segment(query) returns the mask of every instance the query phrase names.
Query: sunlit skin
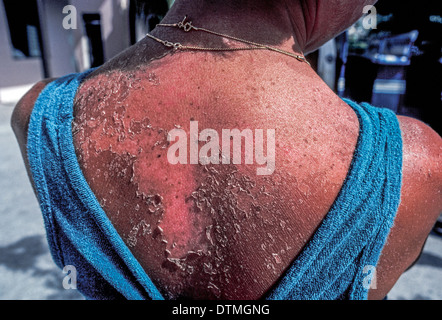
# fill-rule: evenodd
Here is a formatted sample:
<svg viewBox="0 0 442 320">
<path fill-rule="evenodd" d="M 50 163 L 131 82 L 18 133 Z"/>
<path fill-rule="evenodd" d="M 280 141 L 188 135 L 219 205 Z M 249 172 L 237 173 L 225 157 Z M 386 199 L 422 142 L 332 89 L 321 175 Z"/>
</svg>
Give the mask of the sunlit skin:
<svg viewBox="0 0 442 320">
<path fill-rule="evenodd" d="M 79 88 L 74 103 L 75 117 L 73 128 L 74 142 L 80 165 L 88 182 L 117 231 L 164 296 L 168 298 L 255 299 L 263 297 L 302 249 L 331 207 L 347 174 L 359 132 L 359 123 L 353 110 L 331 91 L 308 65 L 293 58 L 269 51 L 248 51 L 221 53 L 170 51 L 147 37 L 90 75 Z M 309 52 L 347 27 L 361 15 L 363 6 L 371 1 L 335 1 L 219 1 L 177 1 L 163 22 L 180 22 L 185 14 L 197 25 L 295 52 Z M 441 190 L 441 139 L 433 130 L 417 120 L 399 116 L 404 145 L 403 184 L 399 211 L 377 269 L 377 289 L 369 292 L 371 299 L 382 299 L 407 267 L 415 260 L 442 207 Z M 167 132 L 178 127 L 189 133 L 190 121 L 198 121 L 200 129 L 276 129 L 276 170 L 270 176 L 257 176 L 257 164 L 173 165 L 167 161 Z M 35 99 L 47 82 L 40 82 L 21 100 L 14 113 L 13 127 L 25 154 L 27 121 Z M 152 34 L 169 41 L 208 46 L 236 45 L 211 36 L 158 28 Z"/>
<path fill-rule="evenodd" d="M 347 131 L 354 139 L 325 135 L 310 111 L 302 106 L 304 102 L 298 98 L 300 92 L 309 90 L 320 101 L 324 102 L 323 112 L 334 104 L 330 97 L 319 96 L 320 89 L 301 84 L 288 89 L 282 88 L 288 82 L 299 62 L 288 59 L 278 62 L 285 65 L 286 72 L 276 71 L 264 61 L 267 57 L 264 53 L 235 57 L 240 65 L 245 60 L 261 58 L 262 73 L 256 72 L 253 83 L 243 82 L 232 85 L 230 66 L 217 57 L 201 54 L 207 65 L 193 53 L 182 53 L 150 63 L 145 70 L 123 73 L 125 81 L 119 72 L 92 77 L 79 89 L 75 105 L 74 140 L 86 177 L 110 218 L 140 261 L 150 261 L 144 265 L 150 275 L 155 275 L 160 287 L 167 288 L 172 296 L 187 296 L 196 292 L 204 298 L 258 298 L 280 275 L 315 229 L 335 198 L 345 176 L 335 174 L 336 168 L 345 173 L 352 157 L 352 152 L 359 127 L 352 125 L 353 114 L 349 110 L 338 111 L 334 121 L 339 119 L 342 132 Z M 171 165 L 167 159 L 167 131 L 179 127 L 188 132 L 191 119 L 198 121 L 201 128 L 211 128 L 220 132 L 224 128 L 277 128 L 277 170 L 268 177 L 256 176 L 256 165 Z M 174 75 L 188 73 L 197 66 L 201 69 L 205 66 L 220 77 L 212 78 L 192 76 L 188 84 L 169 87 L 167 83 Z M 150 214 L 145 199 L 136 195 L 160 195 L 163 211 Z M 295 114 L 298 119 L 309 118 L 308 126 L 296 128 L 289 114 Z M 333 165 L 319 161 L 318 154 L 335 159 Z M 147 236 L 142 236 L 140 223 L 151 226 Z M 290 104 L 273 94 L 275 90 L 290 98 Z M 189 251 L 198 253 L 191 262 L 184 261 Z M 306 210 L 317 211 L 303 216 L 295 216 Z M 136 89 L 130 90 L 132 79 L 137 79 Z M 340 146 L 329 148 L 336 139 L 340 140 Z M 103 176 L 104 172 L 118 172 L 117 177 L 113 175 Z M 316 149 L 315 154 L 307 154 L 306 149 Z M 236 111 L 239 105 L 245 106 L 242 112 Z M 189 92 L 189 85 L 200 89 Z M 314 204 L 307 210 L 304 203 Z M 133 236 L 137 231 L 137 239 L 134 245 Z M 292 135 L 298 135 L 303 138 L 293 139 Z M 122 174 L 122 168 L 131 168 Z"/>
</svg>

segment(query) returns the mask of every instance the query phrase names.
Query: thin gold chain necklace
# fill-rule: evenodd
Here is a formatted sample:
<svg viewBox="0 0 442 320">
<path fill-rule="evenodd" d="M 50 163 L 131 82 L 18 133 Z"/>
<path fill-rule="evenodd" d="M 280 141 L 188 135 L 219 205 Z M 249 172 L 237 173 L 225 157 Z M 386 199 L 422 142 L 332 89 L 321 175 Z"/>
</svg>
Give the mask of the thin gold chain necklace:
<svg viewBox="0 0 442 320">
<path fill-rule="evenodd" d="M 227 35 L 213 31 L 203 28 L 193 26 L 191 21 L 186 21 L 187 17 L 186 15 L 183 20 L 177 23 L 169 24 L 157 24 L 157 26 L 164 27 L 173 27 L 181 29 L 186 32 L 195 31 L 200 31 L 204 32 L 221 37 L 244 43 L 251 45 L 246 47 L 224 48 L 219 47 L 219 48 L 202 47 L 182 45 L 182 44 L 177 42 L 175 43 L 165 40 L 160 39 L 148 33 L 145 35 L 159 42 L 165 46 L 172 49 L 177 50 L 186 50 L 209 51 L 229 51 L 252 50 L 268 50 L 280 53 L 294 58 L 309 65 L 310 64 L 303 55 L 300 55 L 285 51 L 278 48 L 273 47 L 242 39 L 233 36 Z"/>
</svg>

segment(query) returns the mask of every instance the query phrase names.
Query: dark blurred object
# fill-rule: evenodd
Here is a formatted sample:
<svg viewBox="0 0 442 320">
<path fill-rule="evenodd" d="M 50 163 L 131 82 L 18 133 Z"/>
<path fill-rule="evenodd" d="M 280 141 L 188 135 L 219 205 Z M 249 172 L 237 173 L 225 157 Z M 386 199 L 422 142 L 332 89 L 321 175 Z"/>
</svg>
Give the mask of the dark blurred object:
<svg viewBox="0 0 442 320">
<path fill-rule="evenodd" d="M 379 14 L 392 14 L 392 18 L 388 21 L 379 24 L 379 29 L 384 30 L 388 30 L 393 34 L 405 33 L 411 30 L 417 30 L 419 34 L 414 44 L 409 67 L 407 67 L 406 80 L 407 87 L 402 108 L 400 111 L 401 114 L 413 116 L 427 123 L 436 131 L 442 135 L 440 116 L 442 109 L 442 57 L 441 53 L 442 45 L 442 1 L 437 1 L 423 0 L 418 2 L 409 0 L 381 0 L 376 5 Z"/>
<path fill-rule="evenodd" d="M 34 0 L 28 1 L 27 6 L 27 10 L 23 10 L 23 5 L 17 1 L 9 0 L 3 0 L 7 20 L 10 32 L 10 38 L 13 50 L 12 54 L 15 59 L 34 57 L 41 57 L 41 40 L 39 35 L 40 31 L 40 24 L 38 14 L 37 2 Z"/>
<path fill-rule="evenodd" d="M 154 29 L 157 24 L 161 21 L 169 9 L 169 6 L 167 0 L 130 0 L 129 15 L 130 19 L 131 39 L 131 43 L 133 44 L 139 40 L 140 38 L 144 37 L 145 33 L 149 32 Z M 144 28 L 141 32 L 137 32 L 137 28 L 141 27 L 136 24 L 142 24 Z"/>
<path fill-rule="evenodd" d="M 440 56 L 440 47 L 430 49 L 424 49 L 426 53 L 412 57 L 410 66 L 407 73 L 407 92 L 405 98 L 405 105 L 404 109 L 418 109 L 419 113 L 418 117 L 427 123 L 437 132 L 442 135 L 441 119 L 442 103 L 441 99 L 442 91 L 442 62 Z"/>
<path fill-rule="evenodd" d="M 398 114 L 409 116 L 419 119 L 429 125 L 441 135 L 440 113 L 442 109 L 441 95 L 442 91 L 442 58 L 441 54 L 442 42 L 442 2 L 425 0 L 419 2 L 398 0 L 381 0 L 375 4 L 378 16 L 378 27 L 368 32 L 359 25 L 354 33 L 357 39 L 351 38 L 349 42 L 348 56 L 344 58 L 337 92 L 341 95 L 357 101 L 367 101 L 377 106 L 390 108 Z"/>
<path fill-rule="evenodd" d="M 104 63 L 104 54 L 102 37 L 101 24 L 101 19 L 100 14 L 83 14 L 84 26 L 87 38 L 89 42 L 89 51 L 90 67 L 98 67 Z"/>
<path fill-rule="evenodd" d="M 373 86 L 377 73 L 377 69 L 367 57 L 356 55 L 349 55 L 346 59 L 344 76 L 345 80 L 345 88 L 343 91 L 343 96 L 347 97 L 359 102 L 370 102 L 371 100 Z"/>
<path fill-rule="evenodd" d="M 404 102 L 407 84 L 406 81 L 407 68 L 411 63 L 411 58 L 415 42 L 418 36 L 418 31 L 414 30 L 410 32 L 402 34 L 377 38 L 370 46 L 365 54 L 377 67 L 377 75 L 373 85 L 373 94 L 371 99 L 371 103 L 377 106 L 390 108 L 397 113 L 403 113 L 402 107 L 404 106 Z"/>
<path fill-rule="evenodd" d="M 438 219 L 434 227 L 433 228 L 433 232 L 439 235 L 440 236 L 442 236 L 442 214 L 441 214 Z"/>
<path fill-rule="evenodd" d="M 432 38 L 440 43 L 441 27 L 432 17 L 440 16 L 442 12 L 442 1 L 426 0 L 421 0 L 417 2 L 413 0 L 380 0 L 375 5 L 378 14 L 384 16 L 391 15 L 391 18 L 385 21 L 378 23 L 378 31 L 388 31 L 394 34 L 406 33 L 413 30 L 418 30 L 423 38 Z"/>
</svg>

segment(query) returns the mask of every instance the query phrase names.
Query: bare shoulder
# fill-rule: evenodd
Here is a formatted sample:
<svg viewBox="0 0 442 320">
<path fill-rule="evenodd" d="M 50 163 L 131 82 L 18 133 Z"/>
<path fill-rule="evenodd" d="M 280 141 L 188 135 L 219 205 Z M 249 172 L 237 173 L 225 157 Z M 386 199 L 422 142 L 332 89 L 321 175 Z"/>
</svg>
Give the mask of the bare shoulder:
<svg viewBox="0 0 442 320">
<path fill-rule="evenodd" d="M 12 114 L 11 119 L 11 125 L 18 140 L 19 140 L 19 144 L 26 143 L 26 136 L 30 118 L 34 105 L 39 95 L 49 82 L 53 81 L 55 79 L 45 79 L 36 83 L 17 103 Z"/>
<path fill-rule="evenodd" d="M 14 109 L 11 118 L 11 126 L 13 130 L 20 148 L 24 163 L 30 177 L 30 172 L 27 157 L 27 135 L 29 123 L 32 111 L 35 103 L 42 90 L 46 87 L 46 85 L 56 79 L 45 79 L 38 82 L 19 100 Z"/>
<path fill-rule="evenodd" d="M 442 139 L 433 129 L 421 121 L 408 117 L 398 116 L 403 142 L 403 156 L 402 177 L 401 200 L 394 223 L 381 256 L 377 269 L 378 286 L 376 290 L 370 290 L 369 298 L 382 299 L 394 285 L 403 272 L 408 268 L 418 259 L 427 238 L 438 217 L 442 211 Z"/>
<path fill-rule="evenodd" d="M 402 134 L 403 144 L 403 193 L 415 194 L 426 193 L 427 196 L 415 199 L 423 208 L 422 212 L 428 217 L 430 225 L 435 222 L 442 209 L 442 139 L 431 127 L 420 121 L 409 117 L 399 116 L 399 121 Z"/>
<path fill-rule="evenodd" d="M 399 213 L 403 213 L 396 223 L 401 223 L 399 219 L 403 219 L 410 231 L 414 232 L 415 240 L 420 245 L 419 250 L 419 254 L 423 244 L 435 222 L 442 211 L 442 138 L 430 127 L 421 121 L 408 117 L 398 116 L 401 129 L 403 141 L 403 179 L 401 196 L 402 200 L 399 209 Z"/>
<path fill-rule="evenodd" d="M 417 150 L 422 156 L 431 158 L 425 160 L 435 160 L 430 163 L 441 165 L 441 158 L 442 138 L 432 128 L 421 121 L 410 117 L 402 116 L 398 116 L 404 144 L 404 154 L 409 155 L 408 153 L 416 153 Z"/>
</svg>

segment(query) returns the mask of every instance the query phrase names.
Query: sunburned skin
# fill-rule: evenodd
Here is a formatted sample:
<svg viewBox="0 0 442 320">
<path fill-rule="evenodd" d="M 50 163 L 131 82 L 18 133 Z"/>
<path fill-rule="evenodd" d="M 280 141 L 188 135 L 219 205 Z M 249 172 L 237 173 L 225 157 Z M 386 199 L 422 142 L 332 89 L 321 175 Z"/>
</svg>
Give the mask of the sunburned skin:
<svg viewBox="0 0 442 320">
<path fill-rule="evenodd" d="M 165 298 L 261 299 L 277 281 L 309 240 L 329 210 L 337 196 L 349 169 L 359 132 L 359 123 L 355 112 L 330 89 L 307 64 L 274 52 L 255 51 L 215 52 L 176 52 L 149 38 L 145 38 L 107 62 L 86 78 L 77 92 L 74 107 L 73 137 L 79 162 L 88 183 L 118 233 Z M 181 0 L 175 2 L 164 19 L 163 23 L 177 23 L 186 15 L 199 26 L 241 38 L 272 45 L 289 52 L 311 52 L 358 20 L 364 6 L 374 4 L 374 0 L 304 1 L 215 1 Z M 401 201 L 394 223 L 376 268 L 377 288 L 369 290 L 368 299 L 383 299 L 403 272 L 415 262 L 441 210 L 441 138 L 435 131 L 415 119 L 398 116 L 403 142 L 403 155 Z M 257 176 L 257 164 L 189 165 L 171 165 L 167 160 L 167 132 L 180 127 L 188 134 L 190 121 L 198 121 L 199 129 L 212 129 L 219 133 L 224 129 L 275 130 L 275 171 L 266 176 Z M 51 78 L 39 82 L 16 104 L 11 121 L 28 173 L 27 140 L 29 119 L 37 97 Z M 223 46 L 222 39 L 206 33 L 182 33 L 175 29 L 155 29 L 150 33 L 159 38 L 188 45 L 211 47 Z"/>
<path fill-rule="evenodd" d="M 305 153 L 319 139 L 313 134 L 302 139 L 303 151 L 294 157 L 293 144 L 276 138 L 276 170 L 270 176 L 257 176 L 256 171 L 257 165 L 233 164 L 185 165 L 168 163 L 167 150 L 172 142 L 167 140 L 167 133 L 174 128 L 180 128 L 189 133 L 189 121 L 199 121 L 200 128 L 213 128 L 219 132 L 223 129 L 265 128 L 267 120 L 248 126 L 249 109 L 240 112 L 246 116 L 227 117 L 213 106 L 225 103 L 227 109 L 236 107 L 227 105 L 221 87 L 210 95 L 191 96 L 182 88 L 171 85 L 177 78 L 177 69 L 169 69 L 162 63 L 137 70 L 123 72 L 114 71 L 89 78 L 79 89 L 75 102 L 74 141 L 79 161 L 87 180 L 116 229 L 163 295 L 169 298 L 256 299 L 263 295 L 287 267 L 314 231 L 334 199 L 345 176 L 336 174 L 335 165 L 347 169 L 351 157 L 351 152 L 342 157 L 343 161 L 336 162 L 320 170 L 306 172 L 305 168 L 316 161 Z M 255 87 L 247 89 L 248 99 L 262 105 L 264 110 L 271 108 L 270 101 L 263 102 Z M 328 192 L 329 203 L 314 200 Z M 275 128 L 278 135 L 291 129 L 280 126 Z M 287 167 L 294 167 L 305 174 L 294 174 Z M 313 132 L 314 119 L 306 126 Z M 242 104 L 240 100 L 228 102 Z"/>
</svg>

